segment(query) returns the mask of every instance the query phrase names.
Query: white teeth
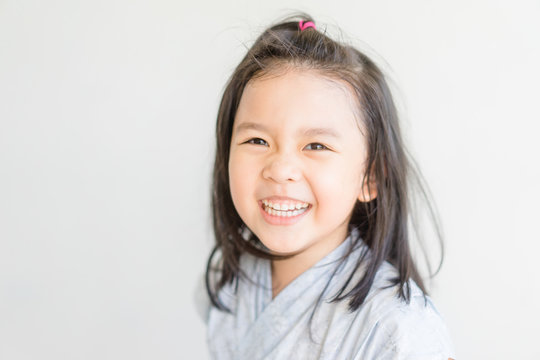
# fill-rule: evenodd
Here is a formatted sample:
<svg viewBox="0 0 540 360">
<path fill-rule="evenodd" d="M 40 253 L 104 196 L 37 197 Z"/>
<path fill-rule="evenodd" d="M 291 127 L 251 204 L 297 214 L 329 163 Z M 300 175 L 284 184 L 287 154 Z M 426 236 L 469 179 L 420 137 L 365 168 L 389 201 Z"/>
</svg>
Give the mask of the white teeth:
<svg viewBox="0 0 540 360">
<path fill-rule="evenodd" d="M 299 209 L 293 209 L 298 206 L 294 206 L 286 207 L 292 209 L 290 210 L 284 211 L 282 205 L 281 208 L 283 210 L 277 210 L 265 204 L 264 209 L 269 215 L 281 217 L 288 217 L 297 216 L 307 211 L 308 204 L 304 202 L 305 206 Z"/>
<path fill-rule="evenodd" d="M 291 217 L 298 216 L 308 210 L 309 204 L 304 202 L 304 203 L 300 202 L 288 203 L 273 203 L 265 199 L 266 200 L 262 200 L 264 211 L 266 211 L 269 215 L 273 216 L 282 217 Z"/>
<path fill-rule="evenodd" d="M 293 203 L 272 203 L 271 201 L 265 200 L 261 200 L 264 205 L 264 206 L 278 211 L 290 211 L 303 209 L 308 207 L 309 205 L 310 204 L 304 202 L 304 203 L 297 202 Z"/>
</svg>

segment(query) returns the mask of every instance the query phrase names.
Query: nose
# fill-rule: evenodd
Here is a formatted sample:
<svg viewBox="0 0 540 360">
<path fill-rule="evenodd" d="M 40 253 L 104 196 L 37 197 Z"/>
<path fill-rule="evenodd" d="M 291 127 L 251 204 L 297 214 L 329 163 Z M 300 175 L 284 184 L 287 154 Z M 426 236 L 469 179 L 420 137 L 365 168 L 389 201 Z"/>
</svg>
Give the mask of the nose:
<svg viewBox="0 0 540 360">
<path fill-rule="evenodd" d="M 292 155 L 284 153 L 276 153 L 268 159 L 267 163 L 263 170 L 262 174 L 263 178 L 269 180 L 273 181 L 277 183 L 282 183 L 293 182 L 298 181 L 301 177 L 301 170 L 298 165 L 296 161 Z"/>
</svg>

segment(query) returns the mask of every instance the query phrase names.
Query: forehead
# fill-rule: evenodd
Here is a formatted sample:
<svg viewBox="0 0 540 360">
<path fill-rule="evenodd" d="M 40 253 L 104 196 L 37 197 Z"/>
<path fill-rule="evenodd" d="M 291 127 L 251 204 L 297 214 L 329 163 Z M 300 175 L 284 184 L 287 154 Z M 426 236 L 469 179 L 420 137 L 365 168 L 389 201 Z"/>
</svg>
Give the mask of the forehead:
<svg viewBox="0 0 540 360">
<path fill-rule="evenodd" d="M 358 108 L 351 86 L 343 81 L 330 78 L 312 70 L 290 70 L 285 73 L 264 75 L 249 81 L 244 90 L 237 112 L 235 120 L 235 129 L 244 122 L 261 123 L 267 126 L 283 129 L 302 127 L 331 127 L 344 132 L 359 127 Z"/>
</svg>

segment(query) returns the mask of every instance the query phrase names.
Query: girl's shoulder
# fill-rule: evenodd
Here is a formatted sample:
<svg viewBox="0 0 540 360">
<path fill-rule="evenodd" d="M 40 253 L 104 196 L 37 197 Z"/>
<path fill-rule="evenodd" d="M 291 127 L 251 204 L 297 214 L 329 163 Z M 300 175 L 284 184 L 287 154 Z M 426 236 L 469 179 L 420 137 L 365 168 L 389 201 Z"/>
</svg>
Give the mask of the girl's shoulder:
<svg viewBox="0 0 540 360">
<path fill-rule="evenodd" d="M 206 277 L 205 273 L 201 273 L 196 282 L 195 287 L 193 290 L 193 303 L 200 319 L 206 324 L 208 323 L 210 311 L 211 311 L 213 306 L 206 288 Z M 233 312 L 236 310 L 236 293 L 235 286 L 237 279 L 231 283 L 228 283 L 221 288 L 217 295 L 221 303 Z M 244 253 L 240 256 L 239 263 L 240 269 L 246 274 L 260 274 L 262 270 L 262 266 L 261 262 L 262 260 L 248 253 Z M 214 274 L 213 272 L 210 276 L 213 282 L 215 281 Z"/>
<path fill-rule="evenodd" d="M 373 286 L 364 303 L 359 310 L 359 314 L 364 313 L 357 320 L 362 317 L 364 325 L 356 324 L 360 326 L 365 326 L 366 321 L 371 324 L 371 336 L 367 347 L 377 352 L 381 358 L 395 359 L 394 355 L 399 354 L 399 358 L 430 359 L 442 359 L 455 358 L 453 345 L 443 315 L 439 312 L 431 298 L 423 293 L 413 280 L 409 280 L 410 297 L 408 302 L 398 295 L 398 285 L 390 286 L 390 280 L 398 274 L 396 270 L 390 263 L 384 263 L 377 273 Z"/>
<path fill-rule="evenodd" d="M 193 290 L 193 303 L 195 307 L 197 313 L 199 317 L 205 324 L 207 323 L 210 310 L 211 306 L 211 302 L 207 293 L 206 288 L 205 279 L 205 275 L 201 273 L 196 282 L 195 287 Z"/>
</svg>

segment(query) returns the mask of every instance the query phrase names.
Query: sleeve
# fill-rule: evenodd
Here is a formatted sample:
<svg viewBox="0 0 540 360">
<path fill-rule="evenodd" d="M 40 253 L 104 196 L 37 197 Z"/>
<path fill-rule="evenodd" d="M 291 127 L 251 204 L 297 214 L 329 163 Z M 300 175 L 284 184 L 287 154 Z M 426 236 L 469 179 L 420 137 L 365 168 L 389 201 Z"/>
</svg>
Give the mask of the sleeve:
<svg viewBox="0 0 540 360">
<path fill-rule="evenodd" d="M 194 299 L 193 297 L 195 307 L 199 316 L 204 323 L 207 324 L 211 305 L 211 303 L 206 290 L 205 279 L 204 273 L 198 278 L 194 292 Z"/>
<path fill-rule="evenodd" d="M 404 304 L 390 311 L 380 319 L 372 335 L 377 355 L 373 358 L 384 360 L 446 360 L 450 358 L 455 359 L 453 345 L 443 318 L 435 308 L 430 299 L 421 297 L 411 300 L 411 304 Z"/>
</svg>

